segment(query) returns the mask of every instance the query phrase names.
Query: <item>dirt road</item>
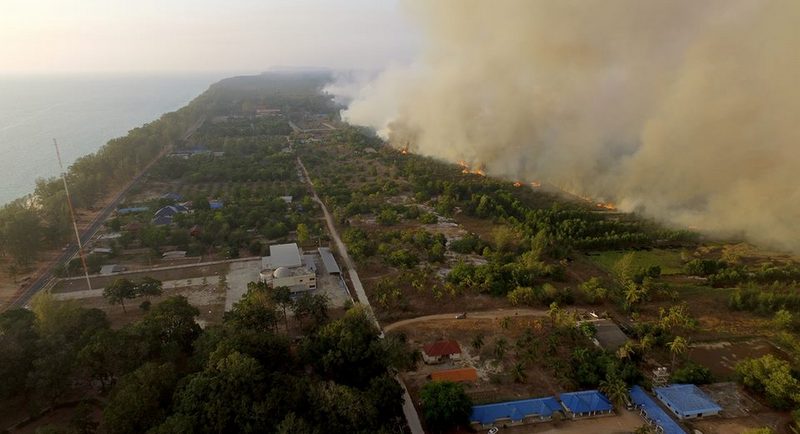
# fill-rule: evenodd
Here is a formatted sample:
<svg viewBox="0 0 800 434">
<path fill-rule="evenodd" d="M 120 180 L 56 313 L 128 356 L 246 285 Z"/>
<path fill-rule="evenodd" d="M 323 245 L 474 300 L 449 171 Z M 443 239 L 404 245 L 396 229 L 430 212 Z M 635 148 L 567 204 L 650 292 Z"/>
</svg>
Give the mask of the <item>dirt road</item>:
<svg viewBox="0 0 800 434">
<path fill-rule="evenodd" d="M 467 312 L 467 319 L 487 319 L 491 320 L 500 319 L 506 317 L 535 316 L 543 316 L 547 315 L 547 310 L 529 309 L 498 309 L 490 311 Z M 435 320 L 451 320 L 463 312 L 456 312 L 444 314 L 428 315 L 399 321 L 383 327 L 384 332 L 388 332 L 394 329 L 418 322 L 423 322 Z"/>
<path fill-rule="evenodd" d="M 320 206 L 324 214 L 329 231 L 335 242 L 337 249 L 345 264 L 355 291 L 359 302 L 371 310 L 371 306 L 355 268 L 354 262 L 349 255 L 345 245 L 342 241 L 335 226 L 333 219 L 326 206 L 319 198 L 316 192 L 312 181 L 305 167 L 298 156 L 297 161 L 310 187 L 314 199 Z M 424 434 L 420 419 L 411 399 L 410 395 L 404 383 L 398 374 L 396 378 L 398 382 L 402 387 L 404 392 L 403 410 L 410 430 L 412 434 Z M 379 330 L 381 329 L 380 325 L 372 314 L 372 318 Z"/>
</svg>

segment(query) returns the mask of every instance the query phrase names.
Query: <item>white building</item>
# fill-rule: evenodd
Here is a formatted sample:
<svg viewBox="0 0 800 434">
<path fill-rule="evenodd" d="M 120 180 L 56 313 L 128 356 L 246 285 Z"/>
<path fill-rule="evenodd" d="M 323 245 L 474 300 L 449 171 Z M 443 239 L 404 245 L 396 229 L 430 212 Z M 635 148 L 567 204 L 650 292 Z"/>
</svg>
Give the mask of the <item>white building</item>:
<svg viewBox="0 0 800 434">
<path fill-rule="evenodd" d="M 262 270 L 260 273 L 260 280 L 266 283 L 272 287 L 284 286 L 289 287 L 292 292 L 298 292 L 316 289 L 316 268 L 313 262 L 313 258 L 302 257 L 300 250 L 295 243 L 270 246 L 270 255 L 262 258 Z"/>
</svg>

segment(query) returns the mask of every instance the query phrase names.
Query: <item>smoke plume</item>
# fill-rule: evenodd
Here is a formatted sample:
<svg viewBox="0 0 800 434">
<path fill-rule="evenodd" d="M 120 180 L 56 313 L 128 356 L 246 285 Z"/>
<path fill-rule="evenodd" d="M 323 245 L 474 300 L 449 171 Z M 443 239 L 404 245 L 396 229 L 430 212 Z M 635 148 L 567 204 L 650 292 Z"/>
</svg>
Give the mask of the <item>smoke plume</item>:
<svg viewBox="0 0 800 434">
<path fill-rule="evenodd" d="M 408 2 L 407 9 L 423 30 L 426 40 L 424 52 L 411 67 L 389 69 L 355 93 L 343 116 L 351 123 L 372 126 L 395 145 L 426 155 L 483 167 L 490 174 L 523 181 L 542 180 L 569 191 L 617 203 L 620 208 L 718 234 L 733 235 L 796 251 L 800 250 L 800 191 L 797 180 L 800 167 L 800 3 L 794 0 L 509 0 L 418 0 Z"/>
</svg>

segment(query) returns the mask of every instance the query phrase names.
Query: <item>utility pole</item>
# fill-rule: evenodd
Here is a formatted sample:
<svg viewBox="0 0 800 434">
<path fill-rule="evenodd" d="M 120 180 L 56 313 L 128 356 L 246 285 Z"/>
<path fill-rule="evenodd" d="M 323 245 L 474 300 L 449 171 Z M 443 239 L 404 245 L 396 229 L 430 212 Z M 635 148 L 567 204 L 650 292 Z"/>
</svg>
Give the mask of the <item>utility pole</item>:
<svg viewBox="0 0 800 434">
<path fill-rule="evenodd" d="M 78 247 L 78 253 L 83 267 L 85 278 L 90 291 L 92 288 L 89 276 L 88 269 L 78 228 L 74 209 L 69 191 L 66 177 L 66 173 L 64 169 L 57 141 L 53 139 L 54 146 L 56 151 L 58 161 L 61 172 L 61 175 L 64 186 L 67 201 L 72 221 Z"/>
</svg>

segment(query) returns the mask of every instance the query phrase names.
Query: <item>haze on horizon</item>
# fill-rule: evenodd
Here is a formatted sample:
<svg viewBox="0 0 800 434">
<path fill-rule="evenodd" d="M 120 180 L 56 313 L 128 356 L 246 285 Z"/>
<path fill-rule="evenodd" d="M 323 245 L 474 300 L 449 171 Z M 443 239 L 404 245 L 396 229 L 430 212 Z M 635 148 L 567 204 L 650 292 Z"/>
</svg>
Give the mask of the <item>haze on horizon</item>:
<svg viewBox="0 0 800 434">
<path fill-rule="evenodd" d="M 31 74 L 106 72 L 120 73 L 143 72 L 201 72 L 216 71 L 258 72 L 277 66 L 308 66 L 347 69 L 380 69 L 388 65 L 407 62 L 412 59 L 418 45 L 418 36 L 408 24 L 397 0 L 347 0 L 334 2 L 322 0 L 173 0 L 166 1 L 80 0 L 66 2 L 58 0 L 5 0 L 0 20 L 0 74 Z"/>
</svg>

